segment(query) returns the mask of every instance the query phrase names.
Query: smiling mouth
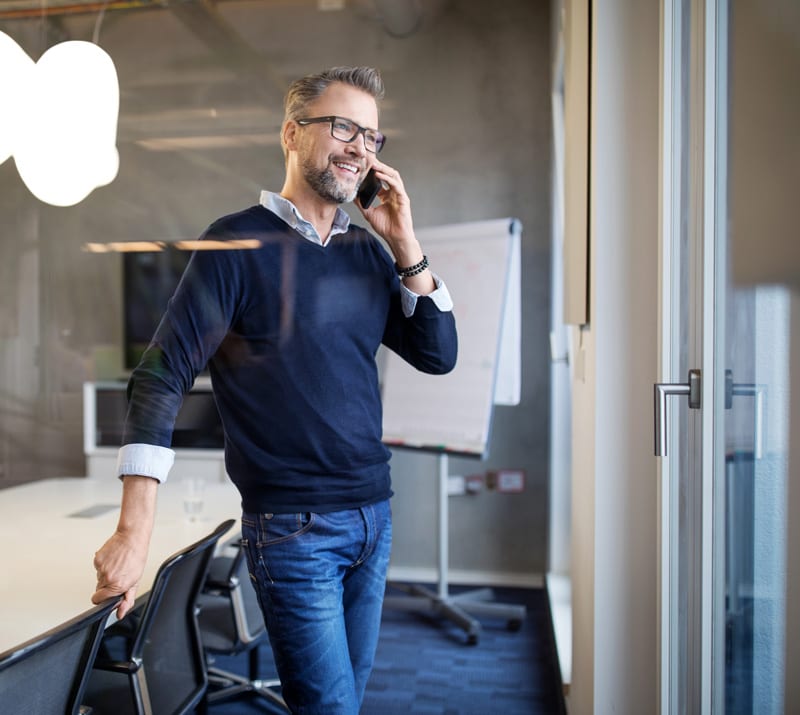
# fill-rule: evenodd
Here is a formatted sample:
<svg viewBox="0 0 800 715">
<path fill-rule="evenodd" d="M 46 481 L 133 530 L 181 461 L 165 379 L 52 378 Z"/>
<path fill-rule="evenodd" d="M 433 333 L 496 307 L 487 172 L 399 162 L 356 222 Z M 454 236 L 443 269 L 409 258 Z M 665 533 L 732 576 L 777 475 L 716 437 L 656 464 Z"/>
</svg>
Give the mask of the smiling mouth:
<svg viewBox="0 0 800 715">
<path fill-rule="evenodd" d="M 351 174 L 354 176 L 358 176 L 361 172 L 361 167 L 357 164 L 351 162 L 339 161 L 332 161 L 333 165 L 343 171 Z"/>
</svg>

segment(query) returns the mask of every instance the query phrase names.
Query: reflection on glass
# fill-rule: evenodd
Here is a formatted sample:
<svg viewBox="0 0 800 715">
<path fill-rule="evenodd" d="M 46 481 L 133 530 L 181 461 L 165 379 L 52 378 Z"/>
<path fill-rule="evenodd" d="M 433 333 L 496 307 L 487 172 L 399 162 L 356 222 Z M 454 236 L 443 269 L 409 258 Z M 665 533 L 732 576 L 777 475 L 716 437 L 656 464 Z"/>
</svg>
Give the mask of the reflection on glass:
<svg viewBox="0 0 800 715">
<path fill-rule="evenodd" d="M 727 318 L 727 356 L 730 373 L 725 420 L 724 482 L 719 488 L 725 495 L 725 713 L 783 713 L 786 623 L 787 509 L 788 464 L 790 295 L 787 289 L 772 287 L 731 290 Z"/>
</svg>

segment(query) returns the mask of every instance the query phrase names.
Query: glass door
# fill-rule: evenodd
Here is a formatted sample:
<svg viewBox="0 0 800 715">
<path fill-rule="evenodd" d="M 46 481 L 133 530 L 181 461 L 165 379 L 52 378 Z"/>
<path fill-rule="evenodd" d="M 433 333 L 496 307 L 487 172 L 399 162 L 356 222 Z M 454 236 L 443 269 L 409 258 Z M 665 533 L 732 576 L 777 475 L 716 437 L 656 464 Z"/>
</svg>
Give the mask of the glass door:
<svg viewBox="0 0 800 715">
<path fill-rule="evenodd" d="M 766 282 L 736 280 L 733 234 L 752 197 L 741 191 L 753 140 L 745 126 L 754 81 L 748 54 L 765 45 L 752 36 L 760 26 L 752 15 L 780 16 L 781 0 L 665 0 L 663 4 L 662 127 L 662 383 L 656 386 L 656 451 L 661 454 L 661 713 L 783 713 L 786 705 L 786 621 L 798 618 L 786 600 L 789 466 L 791 295 L 788 289 Z"/>
</svg>

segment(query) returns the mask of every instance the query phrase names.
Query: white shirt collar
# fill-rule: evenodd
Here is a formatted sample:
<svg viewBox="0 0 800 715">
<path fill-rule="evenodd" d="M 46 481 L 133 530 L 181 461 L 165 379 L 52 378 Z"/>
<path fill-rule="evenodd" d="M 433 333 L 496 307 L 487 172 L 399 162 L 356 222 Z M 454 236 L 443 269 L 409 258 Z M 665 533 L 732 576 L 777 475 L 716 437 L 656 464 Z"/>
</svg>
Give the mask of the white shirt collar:
<svg viewBox="0 0 800 715">
<path fill-rule="evenodd" d="M 260 196 L 260 205 L 271 211 L 306 238 L 320 245 L 324 245 L 328 241 L 320 237 L 314 226 L 303 218 L 299 211 L 293 203 L 279 194 L 274 192 L 263 190 Z M 350 218 L 346 212 L 337 206 L 330 234 L 328 240 L 338 234 L 344 233 L 349 229 Z"/>
</svg>

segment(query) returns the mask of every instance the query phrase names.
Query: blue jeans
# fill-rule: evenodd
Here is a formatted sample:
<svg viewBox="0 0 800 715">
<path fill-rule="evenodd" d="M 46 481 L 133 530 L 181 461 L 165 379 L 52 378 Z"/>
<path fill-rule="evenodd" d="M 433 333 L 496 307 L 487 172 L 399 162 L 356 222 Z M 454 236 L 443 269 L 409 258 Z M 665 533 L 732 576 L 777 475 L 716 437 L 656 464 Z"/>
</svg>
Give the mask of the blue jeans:
<svg viewBox="0 0 800 715">
<path fill-rule="evenodd" d="M 376 650 L 391 546 L 391 509 L 388 500 L 367 507 L 328 513 L 260 514 L 244 513 L 242 519 L 242 534 L 250 570 L 267 627 L 285 700 L 293 713 L 305 715 L 356 715 L 359 711 Z"/>
</svg>

